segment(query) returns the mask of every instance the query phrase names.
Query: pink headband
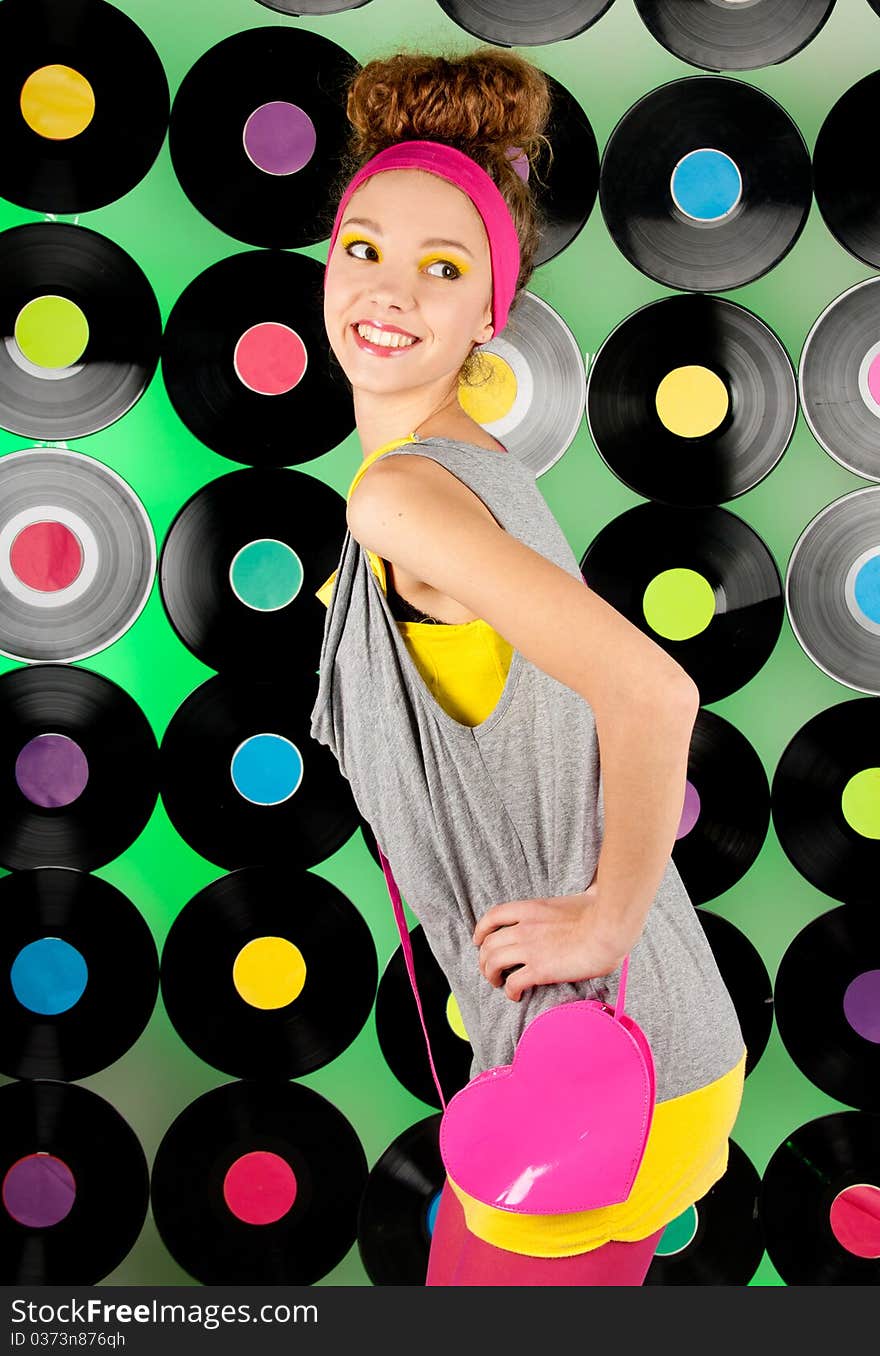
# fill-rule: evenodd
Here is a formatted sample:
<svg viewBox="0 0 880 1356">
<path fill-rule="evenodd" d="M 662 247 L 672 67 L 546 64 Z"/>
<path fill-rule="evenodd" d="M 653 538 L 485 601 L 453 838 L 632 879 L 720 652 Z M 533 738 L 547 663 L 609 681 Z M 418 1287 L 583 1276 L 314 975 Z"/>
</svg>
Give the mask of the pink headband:
<svg viewBox="0 0 880 1356">
<path fill-rule="evenodd" d="M 520 250 L 518 236 L 511 215 L 502 195 L 492 179 L 472 157 L 446 144 L 427 140 L 407 140 L 396 143 L 377 154 L 356 173 L 348 185 L 339 204 L 328 251 L 328 263 L 333 250 L 344 211 L 352 195 L 364 180 L 376 173 L 389 170 L 415 168 L 433 173 L 456 185 L 471 198 L 483 221 L 489 244 L 493 283 L 493 314 L 494 338 L 505 328 L 520 269 Z"/>
</svg>

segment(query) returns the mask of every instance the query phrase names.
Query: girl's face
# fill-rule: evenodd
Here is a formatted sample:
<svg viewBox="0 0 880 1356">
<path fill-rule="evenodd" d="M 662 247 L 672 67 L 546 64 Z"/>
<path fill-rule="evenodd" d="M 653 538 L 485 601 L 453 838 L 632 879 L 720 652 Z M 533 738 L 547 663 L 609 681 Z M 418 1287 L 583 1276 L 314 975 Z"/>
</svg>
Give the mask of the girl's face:
<svg viewBox="0 0 880 1356">
<path fill-rule="evenodd" d="M 470 198 L 450 182 L 422 170 L 393 170 L 374 174 L 357 189 L 347 204 L 327 270 L 324 293 L 324 319 L 330 345 L 353 387 L 380 393 L 434 385 L 455 377 L 473 345 L 491 339 L 492 274 L 488 242 L 482 220 Z M 357 322 L 395 327 L 418 341 L 387 354 L 358 343 Z"/>
</svg>

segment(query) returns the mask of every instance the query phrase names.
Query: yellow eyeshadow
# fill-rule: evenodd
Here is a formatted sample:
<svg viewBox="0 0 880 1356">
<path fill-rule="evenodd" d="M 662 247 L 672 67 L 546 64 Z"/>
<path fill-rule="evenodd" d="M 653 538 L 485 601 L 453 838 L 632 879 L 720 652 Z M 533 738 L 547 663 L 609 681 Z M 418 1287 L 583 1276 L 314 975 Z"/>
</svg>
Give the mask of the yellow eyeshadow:
<svg viewBox="0 0 880 1356">
<path fill-rule="evenodd" d="M 425 260 L 424 263 L 429 264 L 436 262 L 451 263 L 463 273 L 469 271 L 469 265 L 451 256 L 443 255 L 435 255 Z"/>
<path fill-rule="evenodd" d="M 371 244 L 372 242 L 365 240 L 361 235 L 351 234 L 353 235 L 344 236 L 341 240 L 341 248 L 347 248 L 352 243 L 356 241 L 362 241 L 371 245 L 371 247 L 378 249 L 379 248 Z"/>
</svg>

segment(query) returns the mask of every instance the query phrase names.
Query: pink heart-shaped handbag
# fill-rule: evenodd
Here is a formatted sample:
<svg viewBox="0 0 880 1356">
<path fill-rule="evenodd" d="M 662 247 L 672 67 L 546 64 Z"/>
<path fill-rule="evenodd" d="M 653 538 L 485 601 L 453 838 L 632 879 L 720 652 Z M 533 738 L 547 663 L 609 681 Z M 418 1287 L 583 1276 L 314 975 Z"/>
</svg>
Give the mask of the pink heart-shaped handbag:
<svg viewBox="0 0 880 1356">
<path fill-rule="evenodd" d="M 427 1045 L 430 1065 L 444 1111 L 440 1128 L 440 1152 L 447 1174 L 464 1192 L 487 1205 L 510 1212 L 542 1215 L 575 1212 L 624 1202 L 629 1195 L 645 1152 L 655 1104 L 655 1071 L 651 1048 L 643 1030 L 624 1010 L 628 956 L 623 961 L 615 1007 L 596 1000 L 577 1000 L 560 1004 L 537 1015 L 521 1033 L 512 1062 L 480 1072 L 446 1104 L 437 1075 L 415 979 L 411 944 L 396 883 L 383 852 L 378 848 Z"/>
</svg>

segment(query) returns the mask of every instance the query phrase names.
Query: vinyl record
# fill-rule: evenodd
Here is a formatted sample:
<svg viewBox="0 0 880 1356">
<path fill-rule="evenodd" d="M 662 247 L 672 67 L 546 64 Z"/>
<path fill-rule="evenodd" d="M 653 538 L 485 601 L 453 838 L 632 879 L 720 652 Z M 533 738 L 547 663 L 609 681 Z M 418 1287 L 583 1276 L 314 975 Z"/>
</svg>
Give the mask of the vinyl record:
<svg viewBox="0 0 880 1356">
<path fill-rule="evenodd" d="M 299 28 L 270 25 L 233 33 L 202 54 L 184 76 L 172 103 L 169 133 L 169 153 L 181 187 L 196 209 L 222 232 L 248 244 L 282 249 L 314 244 L 328 234 L 324 220 L 332 185 L 340 170 L 350 128 L 345 113 L 345 87 L 360 68 L 354 57 L 322 34 Z"/>
<path fill-rule="evenodd" d="M 880 925 L 875 906 L 848 904 L 832 909 L 806 925 L 788 946 L 777 971 L 775 994 L 776 1018 L 783 1044 L 798 1067 L 824 1093 L 852 1107 L 880 1113 Z"/>
<path fill-rule="evenodd" d="M 743 520 L 721 508 L 673 508 L 645 502 L 622 513 L 599 532 L 583 557 L 580 567 L 588 585 L 668 652 L 687 672 L 700 689 L 701 705 L 711 704 L 744 687 L 767 662 L 778 640 L 784 613 L 780 575 L 773 556 L 756 532 Z"/>
<path fill-rule="evenodd" d="M 600 171 L 599 204 L 611 236 L 625 257 L 646 276 L 671 287 L 697 291 L 725 291 L 755 281 L 777 266 L 795 244 L 805 226 L 812 202 L 812 176 L 809 152 L 800 131 L 784 108 L 766 93 L 742 81 L 724 77 L 694 76 L 673 81 L 644 95 L 619 120 L 606 144 Z"/>
<path fill-rule="evenodd" d="M 0 866 L 12 871 L 39 866 L 63 866 L 89 871 L 108 863 L 125 851 L 141 833 L 155 808 L 158 791 L 159 753 L 153 729 L 140 707 L 126 691 L 107 678 L 82 668 L 45 665 L 9 670 L 0 679 Z"/>
<path fill-rule="evenodd" d="M 758 951 L 746 934 L 725 918 L 706 909 L 700 909 L 697 914 L 735 1008 L 742 1031 L 747 1053 L 745 1071 L 746 1078 L 759 1062 L 766 1048 L 772 1028 L 773 1008 L 773 986 L 767 969 Z"/>
<path fill-rule="evenodd" d="M 353 401 L 348 383 L 329 346 L 323 316 L 321 294 L 322 266 L 307 256 L 269 250 L 253 250 L 225 258 L 208 267 L 185 288 L 173 306 L 165 327 L 161 369 L 170 401 L 186 427 L 209 448 L 233 460 L 257 466 L 281 466 L 307 462 L 338 446 L 355 428 Z"/>
<path fill-rule="evenodd" d="M 818 132 L 813 153 L 814 190 L 817 204 L 825 224 L 836 239 L 850 254 L 876 268 L 880 265 L 880 206 L 871 175 L 866 175 L 862 149 L 865 129 L 875 125 L 880 111 L 880 71 L 876 70 L 856 82 L 841 95 L 826 116 Z"/>
<path fill-rule="evenodd" d="M 0 1088 L 0 1178 L 3 1207 L 0 1211 L 0 1280 L 5 1285 L 88 1286 L 100 1282 L 128 1256 L 144 1227 L 149 1200 L 149 1171 L 143 1148 L 129 1124 L 111 1104 L 92 1091 L 77 1085 L 45 1080 L 21 1080 Z"/>
<path fill-rule="evenodd" d="M 353 904 L 333 885 L 308 871 L 295 875 L 288 869 L 251 866 L 213 881 L 189 900 L 174 920 L 163 948 L 161 970 L 162 996 L 166 1012 L 181 1039 L 206 1063 L 234 1076 L 252 1078 L 294 1078 L 323 1067 L 347 1049 L 363 1028 L 372 1010 L 378 982 L 378 960 L 370 929 Z"/>
<path fill-rule="evenodd" d="M 172 1256 L 192 1277 L 206 1285 L 311 1285 L 324 1278 L 344 1257 L 356 1240 L 357 1211 L 368 1173 L 365 1151 L 351 1123 L 331 1102 L 305 1085 L 279 1080 L 228 1083 L 203 1094 L 185 1108 L 167 1130 L 156 1152 L 151 1178 L 151 1203 L 157 1229 Z"/>
<path fill-rule="evenodd" d="M 346 531 L 345 501 L 337 492 L 316 477 L 278 468 L 240 470 L 218 477 L 197 491 L 179 510 L 165 537 L 159 564 L 161 598 L 171 624 L 184 645 L 212 669 L 284 676 L 295 666 L 316 674 L 327 608 L 315 596 L 315 589 L 335 568 Z"/>
<path fill-rule="evenodd" d="M 880 556 L 880 485 L 853 491 L 823 508 L 802 531 L 791 552 L 785 576 L 785 600 L 790 624 L 800 646 L 818 668 L 849 688 L 874 695 L 880 694 L 880 593 L 877 585 Z"/>
<path fill-rule="evenodd" d="M 0 8 L 0 86 L 7 94 L 2 120 L 3 154 L 0 164 L 0 195 L 17 205 L 37 211 L 64 214 L 93 211 L 119 199 L 140 183 L 155 161 L 164 140 L 169 118 L 169 87 L 161 59 L 142 29 L 117 7 L 100 0 L 4 0 Z"/>
<path fill-rule="evenodd" d="M 620 480 L 640 495 L 666 504 L 702 506 L 730 500 L 755 487 L 776 467 L 791 440 L 797 419 L 798 395 L 793 365 L 779 338 L 756 315 L 734 302 L 703 295 L 677 295 L 646 304 L 618 325 L 604 341 L 590 364 L 587 391 L 587 418 L 592 439 L 601 457 Z"/>
<path fill-rule="evenodd" d="M 571 445 L 583 421 L 586 395 L 586 375 L 583 360 L 572 332 L 557 312 L 535 294 L 524 292 L 517 303 L 503 332 L 475 350 L 482 355 L 478 384 L 470 388 L 463 383 L 459 387 L 459 405 L 514 455 L 526 463 L 537 475 L 551 467 Z"/>
<path fill-rule="evenodd" d="M 534 259 L 536 268 L 562 253 L 578 236 L 592 214 L 598 195 L 599 171 L 599 152 L 596 136 L 585 109 L 569 90 L 545 70 L 544 75 L 551 93 L 551 106 L 545 133 L 553 152 L 552 163 L 543 153 L 537 160 L 533 170 L 523 156 L 514 157 L 514 166 L 531 187 L 538 215 L 540 236 Z"/>
<path fill-rule="evenodd" d="M 797 870 L 820 891 L 845 903 L 876 906 L 876 883 L 880 869 L 880 844 L 876 816 L 876 769 L 880 762 L 880 699 L 868 697 L 842 702 L 817 713 L 796 732 L 781 754 L 772 780 L 771 807 L 775 831 L 781 846 Z"/>
<path fill-rule="evenodd" d="M 437 1112 L 410 1126 L 394 1139 L 372 1168 L 360 1203 L 357 1234 L 359 1254 L 372 1285 L 425 1285 L 431 1241 L 445 1175 L 439 1149 L 439 1127 L 441 1116 Z"/>
<path fill-rule="evenodd" d="M 880 481 L 880 278 L 869 278 L 851 287 L 829 304 L 810 329 L 801 352 L 799 376 L 801 405 L 810 430 L 823 449 L 841 465 L 867 479 Z"/>
<path fill-rule="evenodd" d="M 0 880 L 0 971 L 9 978 L 0 991 L 0 1073 L 15 1078 L 77 1080 L 107 1068 L 130 1049 L 146 1027 L 155 1006 L 158 989 L 158 956 L 150 928 L 129 898 L 110 883 L 89 873 L 55 867 L 43 867 L 9 874 Z"/>
<path fill-rule="evenodd" d="M 161 794 L 165 809 L 178 832 L 197 853 L 228 870 L 257 863 L 308 868 L 332 855 L 355 832 L 357 818 L 348 784 L 331 752 L 309 737 L 309 706 L 316 680 L 306 669 L 296 669 L 277 681 L 219 675 L 204 682 L 183 701 L 170 720 L 161 743 Z"/>
<path fill-rule="evenodd" d="M 104 463 L 72 450 L 34 447 L 0 456 L 0 652 L 13 659 L 70 663 L 108 648 L 130 629 L 147 603 L 156 571 L 156 544 L 148 512 L 129 484 Z"/>
<path fill-rule="evenodd" d="M 880 1285 L 880 1239 L 878 1235 L 876 1198 L 880 1179 L 880 1115 L 850 1109 L 817 1117 L 790 1133 L 769 1158 L 761 1183 L 760 1206 L 767 1253 L 786 1285 Z"/>
<path fill-rule="evenodd" d="M 572 38 L 588 29 L 609 9 L 614 0 L 437 0 L 441 8 L 461 29 L 490 43 L 510 47 L 548 44 Z"/>
<path fill-rule="evenodd" d="M 370 2 L 370 0 L 258 0 L 259 3 L 272 10 L 296 17 L 305 16 L 324 16 L 358 8 Z"/>
<path fill-rule="evenodd" d="M 665 48 L 684 61 L 709 70 L 751 70 L 784 62 L 805 48 L 826 24 L 836 0 L 763 0 L 758 4 L 719 5 L 710 0 L 635 0 L 636 9 L 649 31 Z"/>
<path fill-rule="evenodd" d="M 416 1097 L 434 1107 L 440 1105 L 429 1062 L 425 1039 L 409 978 L 402 946 L 398 945 L 381 978 L 377 995 L 375 1020 L 378 1041 L 390 1070 L 402 1085 Z M 470 1080 L 473 1052 L 455 996 L 451 992 L 449 983 L 429 946 L 421 925 L 417 923 L 410 932 L 416 979 L 436 1070 L 446 1101 Z"/>
<path fill-rule="evenodd" d="M 699 708 L 690 741 L 684 803 L 673 850 L 674 861 L 694 906 L 722 895 L 744 877 L 755 862 L 766 839 L 770 818 L 769 783 L 762 761 L 744 733 L 717 712 Z"/>
<path fill-rule="evenodd" d="M 15 433 L 48 441 L 82 437 L 108 427 L 129 411 L 146 389 L 158 364 L 162 319 L 152 287 L 138 264 L 119 245 L 85 226 L 36 221 L 0 232 L 0 333 L 7 336 L 0 348 L 0 427 Z"/>
<path fill-rule="evenodd" d="M 733 1139 L 728 1139 L 728 1164 L 724 1174 L 705 1195 L 666 1227 L 645 1278 L 643 1285 L 748 1285 L 755 1273 L 763 1255 L 764 1247 L 757 1206 L 760 1178 L 752 1162 Z"/>
</svg>

